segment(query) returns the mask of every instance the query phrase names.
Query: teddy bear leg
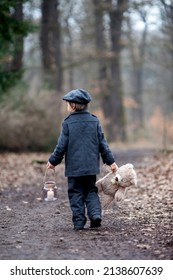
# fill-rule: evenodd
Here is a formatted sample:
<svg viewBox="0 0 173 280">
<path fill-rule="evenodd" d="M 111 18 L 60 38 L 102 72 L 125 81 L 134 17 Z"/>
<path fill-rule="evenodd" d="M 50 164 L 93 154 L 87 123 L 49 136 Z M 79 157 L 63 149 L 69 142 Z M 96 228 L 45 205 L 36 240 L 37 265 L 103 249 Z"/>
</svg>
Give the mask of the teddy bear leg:
<svg viewBox="0 0 173 280">
<path fill-rule="evenodd" d="M 109 206 L 114 199 L 114 197 L 112 196 L 104 196 L 103 200 L 102 201 L 102 209 L 104 210 L 108 209 Z"/>
<path fill-rule="evenodd" d="M 115 196 L 115 201 L 118 202 L 122 201 L 124 199 L 125 193 L 125 188 L 121 187 L 120 187 L 116 193 Z"/>
</svg>

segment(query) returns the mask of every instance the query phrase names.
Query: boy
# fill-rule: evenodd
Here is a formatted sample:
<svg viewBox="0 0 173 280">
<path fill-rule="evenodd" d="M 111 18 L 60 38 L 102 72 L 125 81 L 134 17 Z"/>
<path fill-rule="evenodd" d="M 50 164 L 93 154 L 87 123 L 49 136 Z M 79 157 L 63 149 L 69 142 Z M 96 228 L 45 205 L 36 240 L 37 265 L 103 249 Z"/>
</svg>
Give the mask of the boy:
<svg viewBox="0 0 173 280">
<path fill-rule="evenodd" d="M 90 94 L 86 91 L 82 89 L 75 89 L 66 94 L 63 98 L 67 103 L 67 111 L 71 114 L 62 122 L 62 130 L 55 148 L 47 163 L 47 168 L 53 168 L 60 163 L 65 155 L 65 176 L 68 177 L 68 194 L 70 205 L 72 212 L 72 218 L 75 230 L 83 230 L 86 223 L 85 207 L 86 207 L 88 216 L 90 220 L 90 228 L 96 228 L 101 226 L 101 206 L 98 194 L 98 190 L 95 185 L 96 179 L 96 174 L 99 174 L 99 159 L 100 154 L 104 163 L 110 165 L 112 171 L 116 171 L 118 167 L 115 162 L 114 158 L 104 137 L 98 118 L 87 111 L 88 104 L 91 100 Z"/>
</svg>

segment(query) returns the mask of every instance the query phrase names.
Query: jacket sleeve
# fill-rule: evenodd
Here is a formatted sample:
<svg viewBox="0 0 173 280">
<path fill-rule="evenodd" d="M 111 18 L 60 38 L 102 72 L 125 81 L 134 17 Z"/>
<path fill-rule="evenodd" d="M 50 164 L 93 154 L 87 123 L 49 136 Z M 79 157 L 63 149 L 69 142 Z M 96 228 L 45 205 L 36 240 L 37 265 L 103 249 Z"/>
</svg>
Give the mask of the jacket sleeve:
<svg viewBox="0 0 173 280">
<path fill-rule="evenodd" d="M 100 122 L 98 125 L 98 129 L 99 145 L 99 151 L 100 153 L 104 164 L 110 165 L 115 162 L 114 156 L 113 155 L 106 140 L 102 131 L 102 129 L 100 125 Z"/>
<path fill-rule="evenodd" d="M 57 142 L 57 144 L 54 150 L 54 151 L 49 158 L 49 162 L 54 166 L 55 166 L 61 163 L 65 154 L 67 150 L 69 135 L 68 126 L 64 121 L 62 125 L 62 130 Z"/>
</svg>

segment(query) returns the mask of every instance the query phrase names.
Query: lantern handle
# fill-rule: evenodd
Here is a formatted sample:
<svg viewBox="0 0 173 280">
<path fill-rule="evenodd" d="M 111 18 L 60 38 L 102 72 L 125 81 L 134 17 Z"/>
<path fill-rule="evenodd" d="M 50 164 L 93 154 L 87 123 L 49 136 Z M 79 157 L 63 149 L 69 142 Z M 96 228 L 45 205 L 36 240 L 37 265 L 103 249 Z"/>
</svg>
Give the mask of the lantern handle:
<svg viewBox="0 0 173 280">
<path fill-rule="evenodd" d="M 48 173 L 48 170 L 46 167 L 44 178 L 44 182 L 43 183 L 47 182 L 46 181 L 46 177 Z M 52 176 L 54 179 L 55 182 L 55 169 L 48 169 L 51 170 L 52 170 L 53 174 L 52 172 L 53 175 Z"/>
</svg>

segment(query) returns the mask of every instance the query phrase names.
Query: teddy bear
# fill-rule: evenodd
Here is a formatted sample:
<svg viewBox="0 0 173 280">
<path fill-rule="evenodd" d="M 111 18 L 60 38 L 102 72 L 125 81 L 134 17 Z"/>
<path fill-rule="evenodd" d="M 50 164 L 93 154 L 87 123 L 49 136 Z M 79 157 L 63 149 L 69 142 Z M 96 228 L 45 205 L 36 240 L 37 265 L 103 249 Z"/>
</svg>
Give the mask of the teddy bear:
<svg viewBox="0 0 173 280">
<path fill-rule="evenodd" d="M 96 186 L 98 187 L 98 193 L 104 198 L 102 201 L 102 209 L 106 209 L 113 200 L 115 200 L 115 202 L 119 202 L 123 200 L 125 195 L 126 188 L 130 187 L 137 186 L 137 176 L 132 163 L 127 163 L 127 164 L 120 166 L 116 172 L 111 171 L 102 178 L 100 179 L 96 182 Z"/>
</svg>

